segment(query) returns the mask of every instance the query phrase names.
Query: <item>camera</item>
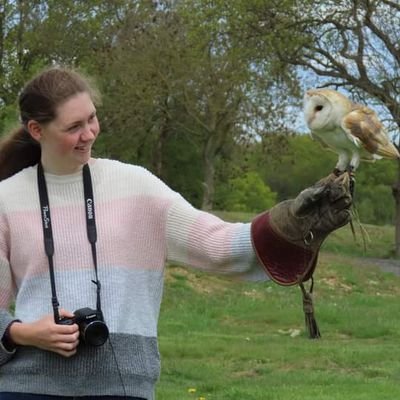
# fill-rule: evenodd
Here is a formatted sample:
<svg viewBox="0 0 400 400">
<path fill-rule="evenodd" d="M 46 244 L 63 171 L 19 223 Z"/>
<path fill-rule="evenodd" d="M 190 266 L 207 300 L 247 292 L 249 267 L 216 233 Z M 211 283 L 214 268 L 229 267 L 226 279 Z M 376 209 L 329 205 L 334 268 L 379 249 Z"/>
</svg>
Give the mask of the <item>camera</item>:
<svg viewBox="0 0 400 400">
<path fill-rule="evenodd" d="M 76 323 L 78 325 L 80 333 L 80 339 L 84 341 L 87 344 L 93 346 L 100 346 L 104 344 L 107 340 L 109 336 L 109 331 L 107 326 L 104 321 L 101 311 L 90 309 L 92 308 L 82 308 L 74 311 L 74 317 L 70 318 L 68 317 L 64 317 L 60 318 L 57 324 L 66 325 L 71 325 Z"/>
</svg>

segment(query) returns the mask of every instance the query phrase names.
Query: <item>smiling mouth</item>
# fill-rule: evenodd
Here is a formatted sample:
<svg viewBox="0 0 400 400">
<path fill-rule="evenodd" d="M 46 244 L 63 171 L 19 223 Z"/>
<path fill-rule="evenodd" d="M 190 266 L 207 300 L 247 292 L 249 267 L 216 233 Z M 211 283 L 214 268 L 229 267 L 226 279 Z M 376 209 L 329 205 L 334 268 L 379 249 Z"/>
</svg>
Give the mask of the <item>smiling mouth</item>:
<svg viewBox="0 0 400 400">
<path fill-rule="evenodd" d="M 78 146 L 74 148 L 76 149 L 75 150 L 81 151 L 82 152 L 86 152 L 90 150 L 90 147 Z"/>
</svg>

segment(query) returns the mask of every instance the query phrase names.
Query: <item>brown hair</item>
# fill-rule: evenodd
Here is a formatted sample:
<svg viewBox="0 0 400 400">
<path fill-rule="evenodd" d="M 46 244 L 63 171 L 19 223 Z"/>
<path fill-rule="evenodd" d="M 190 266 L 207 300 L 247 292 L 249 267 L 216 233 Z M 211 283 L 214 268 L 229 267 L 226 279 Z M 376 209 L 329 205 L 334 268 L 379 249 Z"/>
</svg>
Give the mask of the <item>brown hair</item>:
<svg viewBox="0 0 400 400">
<path fill-rule="evenodd" d="M 59 67 L 53 67 L 43 71 L 26 84 L 19 97 L 18 101 L 20 114 L 21 126 L 2 139 L 0 143 L 0 180 L 6 179 L 21 170 L 25 168 L 36 164 L 40 161 L 41 153 L 40 145 L 31 136 L 26 127 L 30 120 L 34 120 L 42 124 L 49 123 L 57 117 L 56 112 L 58 107 L 74 95 L 85 92 L 90 95 L 94 103 L 98 103 L 100 99 L 99 93 L 93 84 L 88 78 L 73 70 Z"/>
</svg>

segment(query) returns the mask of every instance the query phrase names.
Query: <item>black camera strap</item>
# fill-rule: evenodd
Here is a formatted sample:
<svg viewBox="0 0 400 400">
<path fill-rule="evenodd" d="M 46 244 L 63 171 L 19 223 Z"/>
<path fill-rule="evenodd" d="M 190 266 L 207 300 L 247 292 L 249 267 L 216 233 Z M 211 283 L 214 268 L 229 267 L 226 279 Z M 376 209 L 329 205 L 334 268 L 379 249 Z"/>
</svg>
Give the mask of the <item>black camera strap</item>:
<svg viewBox="0 0 400 400">
<path fill-rule="evenodd" d="M 37 169 L 37 177 L 43 230 L 45 251 L 49 261 L 49 266 L 54 317 L 56 323 L 60 320 L 59 311 L 59 303 L 57 297 L 56 290 L 53 259 L 54 251 L 54 244 L 51 221 L 49 198 L 42 164 L 39 161 Z M 83 165 L 83 181 L 86 217 L 87 233 L 88 239 L 91 245 L 95 274 L 95 280 L 91 280 L 97 287 L 97 311 L 102 314 L 101 307 L 100 297 L 101 285 L 98 277 L 97 258 L 96 248 L 97 234 L 95 216 L 94 200 L 92 183 L 90 171 L 88 164 Z"/>
</svg>

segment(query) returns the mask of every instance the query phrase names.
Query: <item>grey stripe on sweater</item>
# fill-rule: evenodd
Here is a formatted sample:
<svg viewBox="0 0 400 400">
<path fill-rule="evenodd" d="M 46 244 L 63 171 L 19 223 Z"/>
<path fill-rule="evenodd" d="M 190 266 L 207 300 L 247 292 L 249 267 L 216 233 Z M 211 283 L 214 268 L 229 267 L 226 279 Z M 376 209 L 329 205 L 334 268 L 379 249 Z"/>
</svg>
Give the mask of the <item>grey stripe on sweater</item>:
<svg viewBox="0 0 400 400">
<path fill-rule="evenodd" d="M 0 390 L 7 392 L 22 392 L 55 395 L 75 396 L 106 395 L 123 396 L 125 387 L 126 395 L 140 397 L 150 400 L 154 399 L 155 384 L 159 376 L 160 370 L 160 360 L 156 338 L 131 335 L 111 334 L 108 342 L 100 347 L 79 346 L 77 354 L 69 359 L 54 353 L 41 350 L 31 347 L 21 347 L 10 361 L 1 367 L 0 380 Z M 115 359 L 112 352 L 112 347 L 115 352 Z"/>
</svg>

